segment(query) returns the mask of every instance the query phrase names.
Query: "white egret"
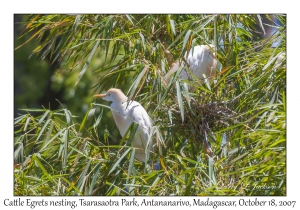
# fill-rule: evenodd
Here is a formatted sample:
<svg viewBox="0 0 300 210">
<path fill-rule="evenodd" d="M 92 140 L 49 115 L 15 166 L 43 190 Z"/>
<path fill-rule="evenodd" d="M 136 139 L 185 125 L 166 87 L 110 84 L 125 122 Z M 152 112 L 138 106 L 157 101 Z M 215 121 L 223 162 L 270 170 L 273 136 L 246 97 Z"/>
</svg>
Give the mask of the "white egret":
<svg viewBox="0 0 300 210">
<path fill-rule="evenodd" d="M 211 44 L 209 45 L 200 45 L 190 49 L 189 53 L 186 52 L 184 57 L 191 71 L 189 71 L 185 68 L 183 68 L 178 78 L 182 80 L 189 80 L 193 78 L 190 73 L 191 72 L 194 76 L 194 77 L 198 79 L 201 84 L 205 84 L 205 78 L 202 76 L 205 75 L 210 82 L 212 82 L 215 75 L 216 75 L 217 61 L 215 55 L 216 54 L 212 51 L 215 49 L 215 46 Z M 172 78 L 170 76 L 174 73 L 179 69 L 180 65 L 179 60 L 172 65 L 172 67 L 168 73 L 166 75 L 164 80 L 168 81 Z M 190 91 L 194 91 L 194 87 L 190 87 Z M 181 64 L 184 65 L 184 63 Z"/>
<path fill-rule="evenodd" d="M 104 94 L 98 94 L 93 96 L 97 98 L 101 98 L 104 100 L 112 102 L 110 106 L 113 116 L 115 122 L 117 126 L 122 137 L 125 135 L 128 129 L 133 122 L 139 125 L 136 135 L 131 145 L 132 147 L 136 147 L 137 149 L 135 153 L 135 158 L 141 162 L 145 162 L 145 157 L 146 155 L 145 150 L 152 151 L 152 143 L 148 144 L 150 131 L 152 127 L 152 123 L 150 118 L 146 111 L 141 104 L 135 101 L 127 101 L 128 99 L 120 89 L 111 88 Z"/>
</svg>

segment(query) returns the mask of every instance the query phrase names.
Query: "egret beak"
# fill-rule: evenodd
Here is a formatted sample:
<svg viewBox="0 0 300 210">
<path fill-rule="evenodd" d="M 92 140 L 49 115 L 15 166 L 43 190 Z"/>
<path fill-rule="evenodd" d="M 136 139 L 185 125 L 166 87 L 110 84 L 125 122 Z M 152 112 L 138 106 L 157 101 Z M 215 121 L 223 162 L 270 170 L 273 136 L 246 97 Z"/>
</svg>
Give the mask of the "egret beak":
<svg viewBox="0 0 300 210">
<path fill-rule="evenodd" d="M 106 94 L 97 94 L 93 96 L 96 98 L 102 98 L 106 96 Z"/>
</svg>

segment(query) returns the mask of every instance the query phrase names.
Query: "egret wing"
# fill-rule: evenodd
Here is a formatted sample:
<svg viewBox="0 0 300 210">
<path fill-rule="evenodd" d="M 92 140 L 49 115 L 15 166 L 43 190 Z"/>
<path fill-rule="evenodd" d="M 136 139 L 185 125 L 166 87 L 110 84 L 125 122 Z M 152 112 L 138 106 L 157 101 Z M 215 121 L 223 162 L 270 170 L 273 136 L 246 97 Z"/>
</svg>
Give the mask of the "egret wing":
<svg viewBox="0 0 300 210">
<path fill-rule="evenodd" d="M 133 122 L 138 124 L 139 126 L 136 137 L 132 143 L 133 148 L 134 147 L 141 148 L 143 149 L 141 151 L 137 151 L 136 154 L 137 159 L 143 159 L 144 161 L 145 155 L 145 151 L 147 144 L 150 132 L 152 125 L 151 120 L 148 114 L 144 108 L 143 109 L 142 105 L 135 101 L 132 101 L 128 107 L 127 117 L 128 116 L 131 120 L 132 118 Z M 150 147 L 148 148 L 152 148 L 152 144 L 148 146 Z"/>
</svg>

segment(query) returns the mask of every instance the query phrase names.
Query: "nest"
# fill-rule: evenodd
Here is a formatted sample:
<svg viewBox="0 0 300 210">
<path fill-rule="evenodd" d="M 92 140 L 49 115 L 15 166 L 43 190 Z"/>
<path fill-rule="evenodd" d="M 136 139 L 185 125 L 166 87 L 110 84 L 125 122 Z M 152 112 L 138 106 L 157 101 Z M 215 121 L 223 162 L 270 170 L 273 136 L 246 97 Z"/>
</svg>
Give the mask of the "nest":
<svg viewBox="0 0 300 210">
<path fill-rule="evenodd" d="M 202 119 L 202 123 L 207 125 L 208 127 L 209 128 L 214 130 L 217 129 L 230 126 L 230 124 L 232 124 L 234 120 L 237 115 L 237 113 L 230 109 L 225 102 L 212 102 L 204 104 L 199 104 L 198 102 L 194 101 L 193 100 L 194 108 L 201 117 Z"/>
<path fill-rule="evenodd" d="M 209 141 L 213 139 L 214 140 L 213 132 L 223 129 L 232 125 L 235 123 L 238 115 L 229 106 L 234 101 L 228 102 L 218 101 L 214 102 L 204 101 L 203 98 L 200 101 L 200 95 L 198 101 L 191 97 L 190 104 L 190 108 L 185 100 L 184 105 L 184 122 L 182 122 L 181 113 L 179 108 L 178 103 L 172 105 L 169 108 L 174 114 L 172 118 L 173 123 L 176 127 L 175 132 L 180 132 L 181 135 L 189 136 L 192 133 L 196 133 L 197 138 L 195 138 L 196 141 L 202 143 L 204 148 L 204 152 L 210 156 L 214 156 L 214 153 L 211 148 Z"/>
</svg>

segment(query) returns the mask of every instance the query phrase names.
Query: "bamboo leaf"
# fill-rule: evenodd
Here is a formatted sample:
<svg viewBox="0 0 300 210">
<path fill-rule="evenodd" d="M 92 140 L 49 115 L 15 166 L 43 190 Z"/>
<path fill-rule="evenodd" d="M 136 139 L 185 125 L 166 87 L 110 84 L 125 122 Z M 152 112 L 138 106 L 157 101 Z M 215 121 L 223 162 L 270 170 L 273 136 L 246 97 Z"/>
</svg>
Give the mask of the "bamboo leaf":
<svg viewBox="0 0 300 210">
<path fill-rule="evenodd" d="M 136 91 L 136 89 L 138 86 L 141 80 L 146 74 L 149 68 L 148 64 L 147 67 L 146 65 L 137 77 L 134 82 L 131 86 L 129 90 L 129 94 L 130 92 L 128 99 L 130 100 L 134 100 L 134 98 L 133 97 Z M 129 103 L 128 104 L 129 106 Z"/>
<path fill-rule="evenodd" d="M 135 153 L 136 149 L 134 148 L 133 147 L 131 154 L 129 164 L 127 175 L 126 182 L 127 185 L 128 183 L 128 181 L 131 175 L 131 173 L 133 169 L 134 161 Z M 130 192 L 130 187 L 129 190 Z"/>
<path fill-rule="evenodd" d="M 268 60 L 267 64 L 264 66 L 262 70 L 264 71 L 265 70 L 278 58 L 279 55 L 280 57 L 281 53 L 278 53 L 277 55 L 272 58 L 272 57 Z"/>
<path fill-rule="evenodd" d="M 191 101 L 189 90 L 188 85 L 187 87 L 187 83 L 183 83 L 182 85 L 184 90 L 184 97 L 185 97 L 189 107 L 191 110 L 191 105 L 190 101 Z"/>
<path fill-rule="evenodd" d="M 181 90 L 180 85 L 178 81 L 176 81 L 177 96 L 178 104 L 180 111 L 181 115 L 182 123 L 184 122 L 184 107 L 181 94 Z"/>
<path fill-rule="evenodd" d="M 111 174 L 120 164 L 120 163 L 129 152 L 130 152 L 131 148 L 128 148 L 122 155 L 118 160 L 113 166 L 110 170 L 108 174 Z"/>
<path fill-rule="evenodd" d="M 37 158 L 37 154 L 34 154 L 33 157 L 32 157 L 35 162 L 43 172 L 49 180 L 52 180 L 52 178 L 50 174 L 49 174 L 43 165 L 40 161 L 38 157 Z"/>
<path fill-rule="evenodd" d="M 65 109 L 64 108 L 64 112 L 66 117 L 67 125 L 69 126 L 71 122 L 72 115 L 69 110 Z"/>
<path fill-rule="evenodd" d="M 214 162 L 212 157 L 208 157 L 208 167 L 209 173 L 210 183 L 211 185 L 215 185 L 216 183 L 216 179 L 214 169 Z"/>
<path fill-rule="evenodd" d="M 40 119 L 37 124 L 38 125 L 40 125 L 47 116 L 49 114 L 50 110 L 47 110 Z"/>
<path fill-rule="evenodd" d="M 103 114 L 103 109 L 101 109 L 101 112 L 96 120 L 96 121 L 93 126 L 94 128 L 95 130 L 96 128 L 99 124 L 102 118 Z"/>
<path fill-rule="evenodd" d="M 131 23 L 133 26 L 134 24 L 130 16 L 131 15 L 126 15 L 127 18 Z"/>
<path fill-rule="evenodd" d="M 99 44 L 100 44 L 100 40 L 97 40 L 93 47 L 93 48 L 84 66 L 79 74 L 79 75 L 75 84 L 75 86 L 76 86 L 86 71 L 95 53 L 97 49 Z"/>
<path fill-rule="evenodd" d="M 42 151 L 55 139 L 63 132 L 64 132 L 66 128 L 64 128 L 61 130 L 52 137 L 49 141 L 45 143 L 43 147 L 41 148 L 40 153 Z"/>
<path fill-rule="evenodd" d="M 170 122 L 171 126 L 173 124 L 172 119 L 172 112 L 169 108 L 168 110 L 168 115 Z"/>
<path fill-rule="evenodd" d="M 25 118 L 29 116 L 26 114 L 27 115 L 23 115 L 17 118 L 15 118 L 14 125 L 18 124 L 20 122 Z"/>
<path fill-rule="evenodd" d="M 164 163 L 164 161 L 162 157 L 160 157 L 160 163 L 162 167 L 167 175 L 169 174 L 167 169 Z"/>
<path fill-rule="evenodd" d="M 38 141 L 39 139 L 48 125 L 51 120 L 52 119 L 48 119 L 44 125 L 39 133 L 39 134 L 37 138 Z"/>
<path fill-rule="evenodd" d="M 173 19 L 170 19 L 170 23 L 173 34 L 176 36 L 175 22 Z"/>
<path fill-rule="evenodd" d="M 266 34 L 262 21 L 262 20 L 260 15 L 257 15 L 257 17 L 259 21 L 260 26 L 262 29 L 264 33 L 265 34 Z"/>
<path fill-rule="evenodd" d="M 189 30 L 188 31 L 185 36 L 183 42 L 181 53 L 183 56 L 185 49 L 186 45 L 189 39 L 192 32 L 193 31 Z"/>
<path fill-rule="evenodd" d="M 22 158 L 23 156 L 23 144 L 21 144 L 23 143 L 19 144 L 18 148 L 14 151 L 14 157 L 15 161 L 18 157 Z M 21 162 L 23 162 L 22 159 Z"/>
<path fill-rule="evenodd" d="M 95 172 L 94 172 L 93 176 L 89 189 L 88 195 L 92 195 L 93 189 L 95 188 L 97 177 L 98 179 L 99 172 L 101 168 L 102 164 L 101 162 L 97 164 L 95 168 Z"/>
<path fill-rule="evenodd" d="M 53 128 L 55 123 L 52 119 L 50 125 L 45 141 L 46 144 L 50 139 L 51 135 L 53 131 Z"/>
<path fill-rule="evenodd" d="M 191 191 L 190 193 L 193 178 L 194 178 L 195 171 L 196 171 L 194 167 L 190 173 L 188 181 L 186 185 L 187 186 L 185 192 L 185 196 L 187 196 L 191 195 Z"/>
<path fill-rule="evenodd" d="M 68 156 L 68 152 L 69 140 L 69 129 L 67 128 L 66 127 L 63 138 L 64 146 L 63 164 L 62 165 L 65 172 L 66 170 Z"/>
<path fill-rule="evenodd" d="M 168 86 L 164 94 L 159 101 L 159 102 L 156 107 L 154 111 L 156 111 L 161 105 L 169 92 L 174 83 L 178 76 L 180 74 L 183 67 L 184 66 L 180 66 L 176 73 L 173 77 L 171 81 L 172 82 L 169 82 Z"/>
<path fill-rule="evenodd" d="M 80 191 L 82 191 L 84 186 L 88 170 L 90 166 L 92 160 L 90 159 L 87 163 L 84 169 L 80 175 L 80 176 L 77 181 L 76 187 L 79 188 Z"/>
<path fill-rule="evenodd" d="M 42 28 L 34 34 L 27 40 L 22 44 L 15 48 L 15 50 L 16 50 L 20 48 L 26 44 L 34 38 L 41 33 L 42 30 L 43 32 L 44 28 Z"/>
<path fill-rule="evenodd" d="M 26 133 L 27 129 L 27 128 L 31 119 L 31 116 L 28 116 L 26 120 L 25 125 L 23 131 L 25 131 Z"/>
<path fill-rule="evenodd" d="M 80 125 L 79 132 L 81 132 L 86 122 L 90 112 L 91 108 L 90 107 L 86 114 Z"/>
<path fill-rule="evenodd" d="M 73 27 L 74 29 L 74 33 L 78 32 L 77 31 L 78 26 L 81 21 L 81 16 L 83 15 L 76 15 L 76 16 Z"/>
</svg>

